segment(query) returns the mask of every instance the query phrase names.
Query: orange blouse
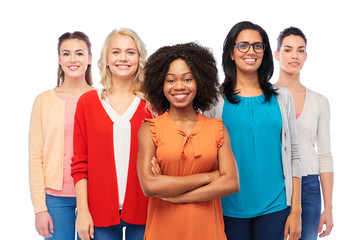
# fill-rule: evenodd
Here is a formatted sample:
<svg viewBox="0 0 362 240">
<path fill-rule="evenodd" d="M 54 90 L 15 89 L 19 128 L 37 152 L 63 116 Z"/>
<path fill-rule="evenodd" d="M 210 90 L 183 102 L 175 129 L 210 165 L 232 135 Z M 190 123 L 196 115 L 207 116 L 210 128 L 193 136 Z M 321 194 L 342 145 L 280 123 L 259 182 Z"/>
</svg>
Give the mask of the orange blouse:
<svg viewBox="0 0 362 240">
<path fill-rule="evenodd" d="M 223 126 L 221 118 L 217 119 L 207 118 L 199 113 L 196 125 L 192 132 L 188 135 L 184 133 L 170 117 L 167 111 L 157 118 L 144 120 L 150 123 L 153 141 L 156 147 L 156 156 L 160 165 L 162 174 L 172 176 L 185 176 L 199 173 L 210 172 L 217 169 L 217 151 L 223 143 Z M 221 240 L 226 239 L 220 199 L 215 199 L 211 201 L 188 203 L 180 203 L 176 204 L 151 197 L 149 201 L 145 235 L 144 239 L 149 240 L 170 240 L 184 239 L 201 240 Z"/>
</svg>

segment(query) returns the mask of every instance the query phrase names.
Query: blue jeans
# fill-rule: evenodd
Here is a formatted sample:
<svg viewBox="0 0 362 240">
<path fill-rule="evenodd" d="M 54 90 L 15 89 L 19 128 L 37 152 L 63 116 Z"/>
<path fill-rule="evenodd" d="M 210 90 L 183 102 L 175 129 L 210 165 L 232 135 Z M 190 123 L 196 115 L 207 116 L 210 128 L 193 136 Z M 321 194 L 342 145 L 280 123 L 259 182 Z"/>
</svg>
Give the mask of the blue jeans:
<svg viewBox="0 0 362 240">
<path fill-rule="evenodd" d="M 44 238 L 51 240 L 74 240 L 76 235 L 75 234 L 76 205 L 76 197 L 63 197 L 53 196 L 46 193 L 46 204 L 54 226 L 53 237 L 49 238 Z"/>
<path fill-rule="evenodd" d="M 122 219 L 120 224 L 108 227 L 94 227 L 94 240 L 122 240 L 123 238 L 123 229 L 125 226 L 125 239 L 128 240 L 143 240 L 145 231 L 145 225 L 140 225 L 132 224 L 125 222 Z"/>
<path fill-rule="evenodd" d="M 286 221 L 290 213 L 290 206 L 285 209 L 277 212 L 264 215 L 258 217 L 250 218 L 236 218 L 224 216 L 225 232 L 228 240 L 264 240 L 268 239 L 273 240 L 284 240 L 284 229 Z"/>
<path fill-rule="evenodd" d="M 301 198 L 302 212 L 302 235 L 301 240 L 316 240 L 318 236 L 318 228 L 320 219 L 321 211 L 321 197 L 319 177 L 318 175 L 309 175 L 307 176 L 303 176 L 301 184 L 302 184 Z"/>
</svg>

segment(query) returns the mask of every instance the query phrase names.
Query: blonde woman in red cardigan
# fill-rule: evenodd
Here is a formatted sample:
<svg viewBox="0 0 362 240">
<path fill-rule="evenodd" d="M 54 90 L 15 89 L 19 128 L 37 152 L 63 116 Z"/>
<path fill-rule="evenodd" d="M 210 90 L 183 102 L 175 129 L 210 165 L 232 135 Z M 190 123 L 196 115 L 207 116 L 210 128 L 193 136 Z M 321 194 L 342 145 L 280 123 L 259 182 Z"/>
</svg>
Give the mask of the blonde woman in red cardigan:
<svg viewBox="0 0 362 240">
<path fill-rule="evenodd" d="M 91 49 L 91 44 L 87 35 L 82 32 L 68 32 L 59 37 L 58 46 L 58 52 L 59 62 L 57 87 L 42 93 L 35 99 L 32 111 L 31 117 L 29 137 L 29 176 L 31 196 L 35 214 L 35 224 L 37 232 L 45 238 L 64 240 L 74 240 L 75 236 L 75 210 L 76 206 L 75 191 L 70 171 L 71 158 L 73 154 L 73 137 L 74 115 L 78 98 L 84 93 L 92 89 L 91 62 L 92 58 Z"/>
<path fill-rule="evenodd" d="M 78 212 L 76 223 L 78 234 L 83 240 L 94 239 L 122 239 L 123 234 L 122 229 L 126 228 L 125 234 L 127 239 L 143 239 L 146 219 L 148 200 L 143 194 L 139 182 L 136 169 L 138 146 L 138 130 L 144 118 L 150 118 L 151 114 L 146 108 L 146 102 L 141 99 L 140 86 L 143 79 L 143 67 L 145 63 L 146 55 L 145 45 L 134 31 L 127 29 L 119 29 L 111 32 L 105 41 L 99 62 L 103 90 L 91 91 L 83 95 L 78 102 L 75 118 L 74 133 L 74 155 L 72 165 L 72 174 L 76 189 Z"/>
</svg>

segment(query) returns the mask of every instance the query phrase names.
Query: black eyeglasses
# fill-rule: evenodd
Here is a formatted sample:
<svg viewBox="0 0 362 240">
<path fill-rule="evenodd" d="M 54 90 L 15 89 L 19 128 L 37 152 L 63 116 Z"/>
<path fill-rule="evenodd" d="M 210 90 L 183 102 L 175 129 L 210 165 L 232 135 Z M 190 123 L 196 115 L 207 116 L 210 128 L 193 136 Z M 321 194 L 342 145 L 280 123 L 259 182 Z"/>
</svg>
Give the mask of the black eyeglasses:
<svg viewBox="0 0 362 240">
<path fill-rule="evenodd" d="M 265 46 L 262 42 L 258 42 L 252 43 L 242 41 L 235 43 L 235 44 L 240 52 L 245 53 L 249 51 L 251 45 L 252 47 L 253 45 L 253 49 L 256 53 L 260 53 L 264 52 L 265 48 Z"/>
</svg>

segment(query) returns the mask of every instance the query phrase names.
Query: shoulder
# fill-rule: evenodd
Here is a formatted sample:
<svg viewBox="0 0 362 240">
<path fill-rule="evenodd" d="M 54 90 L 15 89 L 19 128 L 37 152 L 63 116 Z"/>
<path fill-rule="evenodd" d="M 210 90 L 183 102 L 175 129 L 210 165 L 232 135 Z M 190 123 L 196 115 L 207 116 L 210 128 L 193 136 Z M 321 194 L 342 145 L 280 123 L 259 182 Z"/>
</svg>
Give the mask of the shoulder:
<svg viewBox="0 0 362 240">
<path fill-rule="evenodd" d="M 313 104 L 314 103 L 318 103 L 322 105 L 324 105 L 328 104 L 328 100 L 325 96 L 321 94 L 311 90 L 307 88 L 306 90 L 309 95 L 310 99 L 312 99 Z"/>
<path fill-rule="evenodd" d="M 289 90 L 288 89 L 288 88 L 276 85 L 272 85 L 274 89 L 275 89 L 279 96 L 280 94 L 282 98 L 283 97 L 288 97 L 290 95 L 291 97 L 291 94 Z"/>
<path fill-rule="evenodd" d="M 206 117 L 213 118 L 219 118 L 223 115 L 222 114 L 224 103 L 225 101 L 223 96 L 221 95 L 223 94 L 219 94 L 216 104 L 212 106 L 210 110 L 206 111 L 203 113 Z"/>
<path fill-rule="evenodd" d="M 84 102 L 93 101 L 97 99 L 98 99 L 98 94 L 97 90 L 91 90 L 87 92 L 80 96 L 80 97 L 78 101 L 79 102 Z"/>
</svg>

